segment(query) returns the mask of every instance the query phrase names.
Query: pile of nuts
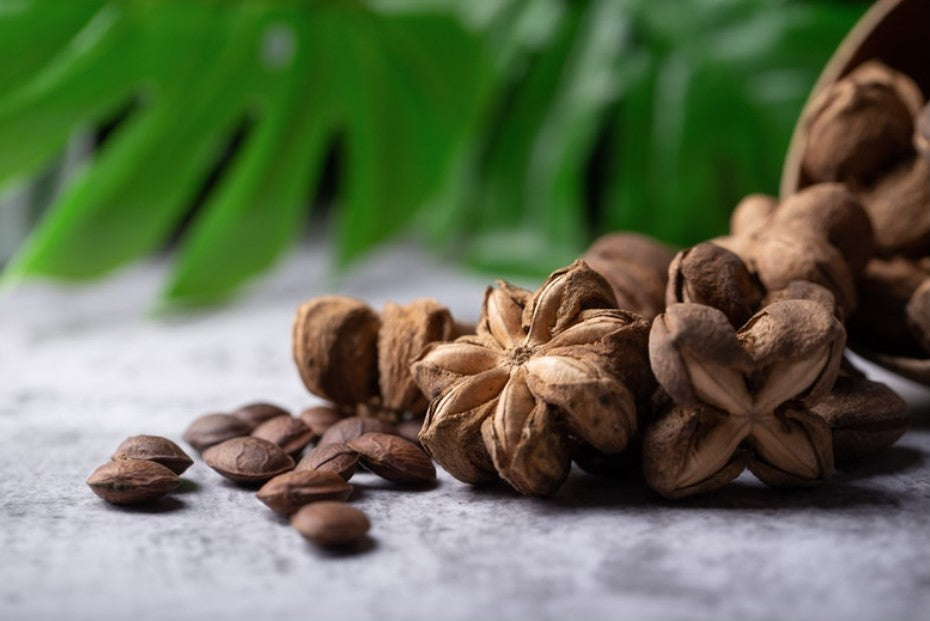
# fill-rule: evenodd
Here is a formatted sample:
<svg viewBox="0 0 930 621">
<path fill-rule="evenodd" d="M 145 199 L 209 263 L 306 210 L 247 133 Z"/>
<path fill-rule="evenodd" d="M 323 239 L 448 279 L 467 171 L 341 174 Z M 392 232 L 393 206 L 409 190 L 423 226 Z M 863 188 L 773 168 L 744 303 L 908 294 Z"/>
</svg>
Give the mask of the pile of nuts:
<svg viewBox="0 0 930 621">
<path fill-rule="evenodd" d="M 322 296 L 299 306 L 292 329 L 293 356 L 301 379 L 311 393 L 330 402 L 293 416 L 277 406 L 261 403 L 196 419 L 183 437 L 219 475 L 244 485 L 261 485 L 256 497 L 313 542 L 332 546 L 357 540 L 370 528 L 366 516 L 346 503 L 353 495 L 350 479 L 359 467 L 400 485 L 430 485 L 436 477 L 433 459 L 457 479 L 472 484 L 501 480 L 523 494 L 548 495 L 559 489 L 574 464 L 602 476 L 640 471 L 646 484 L 663 497 L 676 499 L 719 489 L 747 470 L 770 487 L 812 486 L 830 478 L 836 466 L 874 454 L 894 443 L 907 429 L 906 403 L 885 385 L 867 380 L 844 356 L 848 326 L 856 345 L 895 355 L 930 357 L 930 108 L 909 78 L 873 61 L 824 91 L 805 120 L 810 142 L 802 165 L 812 184 L 781 202 L 759 194 L 747 197 L 734 209 L 729 235 L 677 252 L 640 235 L 613 234 L 596 241 L 582 259 L 553 273 L 535 292 L 501 281 L 486 290 L 477 325 L 461 324 L 437 301 L 422 298 L 404 306 L 389 304 L 379 313 L 352 297 Z M 87 481 L 96 494 L 116 505 L 147 501 L 173 490 L 192 461 L 172 441 L 139 435 L 126 441 Z"/>
<path fill-rule="evenodd" d="M 919 87 L 909 77 L 874 60 L 864 64 L 823 91 L 812 104 L 803 122 L 808 136 L 803 162 L 804 175 L 813 182 L 842 182 L 860 200 L 870 220 L 874 236 L 874 251 L 859 278 L 860 306 L 848 323 L 852 343 L 867 354 L 879 354 L 878 358 L 930 359 L 930 186 L 930 109 Z M 927 384 L 930 377 L 916 377 Z"/>
<path fill-rule="evenodd" d="M 348 504 L 354 489 L 348 482 L 360 466 L 389 481 L 406 486 L 432 485 L 437 476 L 431 459 L 414 443 L 402 437 L 396 427 L 373 418 L 333 416 L 329 408 L 313 407 L 295 417 L 281 407 L 268 403 L 252 403 L 229 413 L 209 413 L 195 419 L 184 433 L 184 440 L 200 453 L 205 463 L 220 475 L 246 488 L 259 486 L 256 497 L 274 512 L 290 520 L 291 525 L 308 540 L 322 546 L 341 546 L 356 543 L 369 531 L 370 523 L 364 513 Z M 111 462 L 99 467 L 86 482 L 98 496 L 111 504 L 128 505 L 153 501 L 176 489 L 180 482 L 179 475 L 195 462 L 179 447 L 167 438 L 143 435 L 129 438 L 116 450 Z M 312 441 L 317 444 L 296 460 Z"/>
</svg>

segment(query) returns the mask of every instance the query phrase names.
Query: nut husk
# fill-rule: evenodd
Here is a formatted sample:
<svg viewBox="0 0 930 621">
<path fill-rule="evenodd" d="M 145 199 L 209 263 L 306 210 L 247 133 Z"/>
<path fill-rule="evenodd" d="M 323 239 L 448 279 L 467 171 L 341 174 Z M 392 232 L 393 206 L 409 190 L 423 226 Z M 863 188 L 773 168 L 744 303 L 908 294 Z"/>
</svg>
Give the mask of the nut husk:
<svg viewBox="0 0 930 621">
<path fill-rule="evenodd" d="M 361 539 L 370 529 L 370 523 L 366 515 L 359 510 L 343 502 L 331 501 L 321 501 L 305 505 L 296 512 L 291 519 L 291 525 L 306 539 L 318 545 L 325 546 L 342 546 L 354 543 Z"/>
<path fill-rule="evenodd" d="M 908 427 L 907 403 L 886 385 L 853 375 L 841 375 L 831 391 L 812 405 L 811 409 L 828 423 L 832 430 L 834 454 L 837 463 L 852 461 L 867 456 L 892 445 L 901 437 Z"/>
<path fill-rule="evenodd" d="M 712 243 L 702 243 L 678 253 L 669 267 L 669 283 L 666 296 L 666 304 L 689 303 L 702 304 L 716 308 L 724 313 L 732 325 L 740 326 L 752 316 L 759 306 L 764 292 L 762 286 L 749 272 L 741 258 L 729 251 Z"/>
<path fill-rule="evenodd" d="M 349 406 L 368 401 L 376 395 L 378 381 L 376 343 L 381 322 L 378 316 L 362 301 L 342 296 L 322 296 L 299 305 L 293 327 L 293 349 L 294 359 L 303 381 L 309 391 L 342 406 Z"/>
<path fill-rule="evenodd" d="M 808 135 L 802 166 L 807 175 L 818 181 L 853 181 L 872 178 L 878 175 L 887 167 L 908 156 L 912 151 L 913 118 L 923 103 L 919 87 L 905 75 L 877 62 L 870 62 L 861 66 L 820 93 L 810 105 L 804 120 Z"/>
<path fill-rule="evenodd" d="M 116 505 L 131 505 L 151 501 L 172 491 L 179 485 L 180 480 L 177 474 L 162 464 L 144 460 L 129 460 L 125 461 L 112 461 L 97 468 L 85 481 L 95 494 L 107 502 Z"/>
<path fill-rule="evenodd" d="M 203 458 L 207 465 L 223 476 L 233 481 L 242 483 L 265 482 L 282 473 L 294 468 L 294 460 L 275 444 L 260 438 L 248 436 L 232 438 L 209 448 L 203 454 Z"/>
<path fill-rule="evenodd" d="M 669 248 L 648 237 L 632 233 L 612 233 L 603 236 L 594 241 L 583 257 L 590 267 L 599 273 L 608 281 L 615 295 L 618 308 L 636 313 L 648 320 L 664 310 L 664 299 L 667 282 L 668 266 L 675 254 Z"/>
<path fill-rule="evenodd" d="M 354 488 L 335 473 L 317 470 L 295 470 L 277 476 L 265 483 L 257 492 L 258 499 L 280 515 L 289 516 L 308 503 L 326 500 L 347 501 Z"/>
<path fill-rule="evenodd" d="M 166 438 L 150 435 L 137 435 L 126 439 L 117 449 L 111 459 L 115 461 L 143 460 L 156 462 L 168 468 L 179 475 L 185 471 L 193 464 L 193 460 L 174 442 Z"/>
</svg>

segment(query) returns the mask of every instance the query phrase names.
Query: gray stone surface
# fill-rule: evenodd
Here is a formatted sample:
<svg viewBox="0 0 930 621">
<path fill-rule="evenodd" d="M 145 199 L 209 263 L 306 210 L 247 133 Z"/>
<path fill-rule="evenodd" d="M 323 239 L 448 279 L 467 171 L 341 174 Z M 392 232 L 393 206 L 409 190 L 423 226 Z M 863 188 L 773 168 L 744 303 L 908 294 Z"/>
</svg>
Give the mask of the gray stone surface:
<svg viewBox="0 0 930 621">
<path fill-rule="evenodd" d="M 914 427 L 897 446 L 872 462 L 842 473 L 822 489 L 797 492 L 772 491 L 746 477 L 717 495 L 676 503 L 662 502 L 634 480 L 611 484 L 576 472 L 562 491 L 548 501 L 518 497 L 503 488 L 473 489 L 443 475 L 437 488 L 414 493 L 398 491 L 368 475 L 358 475 L 359 504 L 372 518 L 371 541 L 362 552 L 349 555 L 322 552 L 305 543 L 249 493 L 224 482 L 199 461 L 189 472 L 182 492 L 149 509 L 117 509 L 99 501 L 82 480 L 129 434 L 154 433 L 176 438 L 194 415 L 263 397 L 296 409 L 311 404 L 288 359 L 291 312 L 299 300 L 331 289 L 362 296 L 374 303 L 432 295 L 445 301 L 460 315 L 475 317 L 485 279 L 466 276 L 407 247 L 396 247 L 373 259 L 337 285 L 328 277 L 324 250 L 318 247 L 298 253 L 239 303 L 212 313 L 167 317 L 147 314 L 164 271 L 158 263 L 135 267 L 102 284 L 79 290 L 30 284 L 0 298 L 0 619 L 202 619 L 214 614 L 227 619 L 530 619 L 837 619 L 926 619 L 930 614 L 930 440 L 927 390 L 894 380 L 914 407 Z"/>
</svg>

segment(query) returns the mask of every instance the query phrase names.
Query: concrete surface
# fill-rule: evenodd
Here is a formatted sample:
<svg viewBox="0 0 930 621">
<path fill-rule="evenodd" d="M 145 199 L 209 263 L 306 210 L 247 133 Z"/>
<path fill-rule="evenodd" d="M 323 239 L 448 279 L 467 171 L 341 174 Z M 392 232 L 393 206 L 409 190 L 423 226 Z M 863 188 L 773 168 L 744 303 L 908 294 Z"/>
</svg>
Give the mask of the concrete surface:
<svg viewBox="0 0 930 621">
<path fill-rule="evenodd" d="M 373 522 L 370 541 L 356 554 L 330 554 L 309 546 L 246 491 L 228 484 L 199 462 L 190 470 L 182 492 L 146 509 L 118 509 L 102 503 L 82 481 L 129 434 L 154 433 L 176 438 L 195 415 L 261 398 L 297 409 L 314 402 L 304 391 L 288 358 L 291 311 L 301 299 L 336 289 L 378 302 L 434 295 L 463 317 L 475 316 L 486 279 L 466 276 L 404 246 L 385 251 L 335 287 L 327 275 L 325 253 L 319 247 L 299 252 L 238 304 L 210 314 L 157 318 L 146 314 L 164 271 L 158 263 L 135 267 L 104 283 L 78 290 L 33 284 L 2 295 L 0 305 L 0 619 L 253 619 L 426 620 L 771 619 L 927 619 L 930 615 L 930 445 L 927 391 L 902 381 L 896 383 L 914 407 L 914 427 L 897 446 L 869 464 L 842 473 L 822 489 L 798 492 L 768 491 L 746 476 L 720 494 L 673 504 L 659 500 L 634 480 L 613 485 L 576 472 L 562 491 L 550 500 L 520 498 L 503 488 L 473 489 L 443 475 L 437 488 L 414 493 L 395 490 L 370 475 L 358 475 L 359 505 Z"/>
</svg>

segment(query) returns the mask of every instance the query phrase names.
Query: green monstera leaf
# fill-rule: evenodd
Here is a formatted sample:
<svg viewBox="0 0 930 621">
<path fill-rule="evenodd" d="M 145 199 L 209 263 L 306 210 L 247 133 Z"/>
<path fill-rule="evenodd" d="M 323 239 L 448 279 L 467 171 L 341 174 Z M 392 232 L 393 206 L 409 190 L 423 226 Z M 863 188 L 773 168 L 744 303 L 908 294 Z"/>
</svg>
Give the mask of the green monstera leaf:
<svg viewBox="0 0 930 621">
<path fill-rule="evenodd" d="M 14 275 L 45 275 L 74 280 L 96 277 L 161 246 L 179 226 L 235 133 L 246 126 L 245 136 L 183 236 L 166 293 L 169 302 L 198 304 L 222 299 L 247 278 L 266 269 L 297 236 L 328 151 L 338 135 L 344 145 L 345 167 L 335 226 L 339 259 L 345 263 L 401 229 L 438 184 L 477 116 L 490 83 L 490 69 L 477 38 L 465 31 L 457 17 L 432 10 L 383 12 L 352 2 L 247 2 L 167 1 L 46 3 L 38 0 L 22 2 L 0 16 L 0 32 L 43 32 L 43 36 L 1 40 L 0 51 L 25 51 L 28 62 L 0 73 L 0 183 L 34 172 L 60 152 L 76 128 L 105 119 L 129 106 L 128 115 L 59 198 L 7 270 Z M 47 27 L 58 49 L 43 39 Z"/>
</svg>

